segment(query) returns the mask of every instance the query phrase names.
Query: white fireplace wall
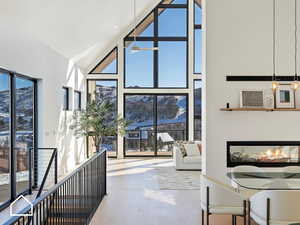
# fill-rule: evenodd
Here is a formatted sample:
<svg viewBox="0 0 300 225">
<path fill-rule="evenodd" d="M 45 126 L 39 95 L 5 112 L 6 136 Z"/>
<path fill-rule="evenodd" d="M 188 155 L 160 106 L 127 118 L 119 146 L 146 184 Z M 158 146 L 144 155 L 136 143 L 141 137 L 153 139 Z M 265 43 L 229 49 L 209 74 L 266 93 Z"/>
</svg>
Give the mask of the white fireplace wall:
<svg viewBox="0 0 300 225">
<path fill-rule="evenodd" d="M 226 75 L 272 75 L 272 17 L 272 6 L 273 0 L 253 0 L 249 1 L 241 0 L 205 0 L 204 5 L 204 33 L 206 42 L 204 47 L 205 63 L 204 67 L 203 108 L 203 173 L 229 183 L 226 177 L 226 141 L 300 141 L 300 135 L 299 129 L 300 119 L 299 112 L 223 112 L 219 109 L 225 106 L 228 101 L 231 107 L 239 107 L 239 92 L 243 89 L 270 89 L 271 82 L 226 82 Z M 282 75 L 294 75 L 294 70 L 294 1 L 283 1 L 277 0 L 276 35 L 276 73 Z M 300 109 L 300 90 L 297 91 L 296 98 L 297 105 Z M 300 3 L 298 10 L 300 16 Z"/>
</svg>

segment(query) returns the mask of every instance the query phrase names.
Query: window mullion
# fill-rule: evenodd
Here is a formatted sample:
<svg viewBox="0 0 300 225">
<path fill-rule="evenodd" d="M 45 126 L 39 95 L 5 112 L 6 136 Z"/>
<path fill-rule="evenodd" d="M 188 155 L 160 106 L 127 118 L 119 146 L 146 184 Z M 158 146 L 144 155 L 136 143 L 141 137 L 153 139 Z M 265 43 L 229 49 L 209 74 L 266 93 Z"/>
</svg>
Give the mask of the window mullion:
<svg viewBox="0 0 300 225">
<path fill-rule="evenodd" d="M 11 174 L 10 179 L 11 200 L 14 200 L 16 197 L 16 157 L 15 153 L 16 127 L 16 101 L 15 97 L 16 93 L 15 80 L 15 76 L 14 74 L 10 74 L 10 124 L 10 173 Z"/>
<path fill-rule="evenodd" d="M 158 88 L 158 51 L 154 51 L 153 54 L 154 59 L 153 63 L 154 69 L 153 71 L 154 75 L 154 88 Z M 158 47 L 158 42 L 156 38 L 158 37 L 158 18 L 159 14 L 158 12 L 158 8 L 155 8 L 154 13 L 154 37 L 155 39 L 153 43 L 154 46 L 152 47 Z"/>
</svg>

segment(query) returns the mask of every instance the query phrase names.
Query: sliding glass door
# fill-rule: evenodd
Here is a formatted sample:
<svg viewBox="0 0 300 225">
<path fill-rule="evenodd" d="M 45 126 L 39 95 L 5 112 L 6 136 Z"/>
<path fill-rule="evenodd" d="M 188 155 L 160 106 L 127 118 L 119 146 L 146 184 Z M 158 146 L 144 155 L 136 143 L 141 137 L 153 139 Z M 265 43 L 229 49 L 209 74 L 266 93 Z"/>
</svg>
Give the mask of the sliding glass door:
<svg viewBox="0 0 300 225">
<path fill-rule="evenodd" d="M 125 118 L 131 123 L 127 129 L 125 140 L 125 150 L 127 156 L 140 155 L 154 156 L 155 152 L 155 100 L 154 96 L 150 95 L 125 95 Z"/>
<path fill-rule="evenodd" d="M 34 131 L 34 81 L 16 77 L 15 80 L 15 99 L 16 105 L 15 109 L 16 123 L 15 153 L 16 161 L 16 193 L 18 194 L 23 192 L 27 190 L 29 185 L 29 152 L 34 146 L 34 139 L 33 135 Z"/>
<path fill-rule="evenodd" d="M 187 96 L 173 95 L 165 95 L 161 96 L 157 96 L 157 155 L 168 155 L 172 154 L 173 145 L 174 141 L 182 140 L 186 140 L 187 134 Z"/>
<path fill-rule="evenodd" d="M 125 156 L 171 156 L 174 142 L 178 140 L 186 140 L 187 134 L 187 95 L 155 95 L 125 95 L 125 117 L 130 123 L 125 136 Z"/>
<path fill-rule="evenodd" d="M 32 155 L 35 145 L 35 113 L 36 115 L 35 104 L 36 100 L 35 97 L 36 85 L 35 80 L 9 72 L 2 72 L 0 71 L 0 209 L 12 201 L 19 195 L 27 192 L 31 189 L 30 174 L 31 167 L 30 162 L 30 150 Z"/>
<path fill-rule="evenodd" d="M 10 190 L 10 153 L 11 149 L 10 148 L 10 141 L 11 143 L 10 136 L 10 75 L 0 72 L 0 129 L 0 206 L 9 200 L 11 195 Z"/>
</svg>

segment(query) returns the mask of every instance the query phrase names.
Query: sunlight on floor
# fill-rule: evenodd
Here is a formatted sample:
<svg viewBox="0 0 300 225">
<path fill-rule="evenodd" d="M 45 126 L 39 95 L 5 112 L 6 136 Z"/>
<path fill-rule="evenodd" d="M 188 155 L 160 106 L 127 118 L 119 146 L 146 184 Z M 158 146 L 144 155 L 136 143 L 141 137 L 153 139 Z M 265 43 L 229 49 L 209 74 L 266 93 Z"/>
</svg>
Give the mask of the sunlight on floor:
<svg viewBox="0 0 300 225">
<path fill-rule="evenodd" d="M 179 190 L 161 189 L 158 179 L 159 168 L 164 167 L 174 168 L 172 158 L 131 158 L 122 160 L 112 159 L 108 159 L 108 194 L 104 199 L 100 206 L 97 210 L 90 224 L 93 225 L 141 225 L 139 224 L 148 225 L 201 225 L 200 190 Z M 231 225 L 231 216 L 213 216 L 211 225 Z"/>
<path fill-rule="evenodd" d="M 176 201 L 173 195 L 168 193 L 164 193 L 157 191 L 146 189 L 144 192 L 145 199 L 146 198 L 151 199 L 157 201 L 158 201 L 172 205 L 176 206 Z"/>
</svg>

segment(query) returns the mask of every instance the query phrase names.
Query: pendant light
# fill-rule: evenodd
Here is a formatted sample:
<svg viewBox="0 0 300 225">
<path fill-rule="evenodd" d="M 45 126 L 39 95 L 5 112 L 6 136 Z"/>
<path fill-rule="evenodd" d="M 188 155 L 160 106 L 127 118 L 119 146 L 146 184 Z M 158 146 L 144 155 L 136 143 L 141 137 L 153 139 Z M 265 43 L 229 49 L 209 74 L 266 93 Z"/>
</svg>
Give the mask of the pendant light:
<svg viewBox="0 0 300 225">
<path fill-rule="evenodd" d="M 295 24 L 294 23 L 295 27 L 295 30 L 294 28 L 295 34 L 295 71 L 294 82 L 292 83 L 292 87 L 294 90 L 298 89 L 299 85 L 298 81 L 297 68 L 297 54 L 298 50 L 297 29 L 297 0 L 295 0 L 295 22 L 294 20 Z"/>
<path fill-rule="evenodd" d="M 134 53 L 141 51 L 156 51 L 160 49 L 157 47 L 148 48 L 146 47 L 140 47 L 135 44 L 137 43 L 136 40 L 137 35 L 136 33 L 137 27 L 136 10 L 136 0 L 133 0 L 134 20 L 134 28 L 133 33 L 134 37 L 134 41 L 133 45 L 131 49 L 131 52 Z"/>
<path fill-rule="evenodd" d="M 273 71 L 272 84 L 272 88 L 274 92 L 275 92 L 278 87 L 279 87 L 279 83 L 276 80 L 276 74 L 275 59 L 276 61 L 275 57 L 276 51 L 275 53 L 276 48 L 275 41 L 276 36 L 274 35 L 276 35 L 275 31 L 276 27 L 276 0 L 273 0 Z"/>
</svg>

